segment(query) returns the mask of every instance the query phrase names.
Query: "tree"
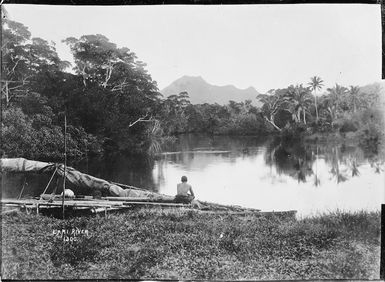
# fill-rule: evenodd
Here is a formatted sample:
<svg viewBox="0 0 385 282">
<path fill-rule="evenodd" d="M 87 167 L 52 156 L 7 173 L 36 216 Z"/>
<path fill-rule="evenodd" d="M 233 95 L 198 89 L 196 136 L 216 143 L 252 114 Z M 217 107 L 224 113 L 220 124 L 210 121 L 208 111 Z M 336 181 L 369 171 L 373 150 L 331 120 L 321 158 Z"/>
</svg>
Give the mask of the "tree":
<svg viewBox="0 0 385 282">
<path fill-rule="evenodd" d="M 340 107 L 342 99 L 346 94 L 348 89 L 345 87 L 338 84 L 336 84 L 333 88 L 329 88 L 327 89 L 329 93 L 328 100 L 329 98 L 328 105 L 328 109 L 332 116 L 333 121 L 336 117 L 337 117 L 338 113 L 341 109 Z"/>
<path fill-rule="evenodd" d="M 100 34 L 82 36 L 78 39 L 71 37 L 63 41 L 69 45 L 75 60 L 75 65 L 74 69 L 77 75 L 82 80 L 83 89 L 77 89 L 78 95 L 72 97 L 72 102 L 77 111 L 77 115 L 84 123 L 89 124 L 89 113 L 97 117 L 97 123 L 92 124 L 92 132 L 104 137 L 108 140 L 109 146 L 112 150 L 146 152 L 148 144 L 148 127 L 153 128 L 160 102 L 160 95 L 157 86 L 145 69 L 145 64 L 137 59 L 135 54 L 125 47 L 119 48 L 106 37 Z M 76 103 L 85 103 L 81 109 Z"/>
<path fill-rule="evenodd" d="M 262 110 L 262 114 L 265 120 L 270 123 L 273 127 L 279 131 L 281 131 L 281 128 L 276 125 L 275 122 L 275 117 L 278 112 L 281 108 L 285 101 L 283 100 L 282 96 L 276 94 L 275 90 L 271 90 L 266 94 L 261 94 L 256 97 L 263 103 Z"/>
<path fill-rule="evenodd" d="M 321 89 L 323 85 L 323 80 L 319 77 L 315 76 L 310 78 L 311 81 L 308 84 L 312 90 L 313 92 L 314 90 L 314 95 L 315 101 L 314 99 L 315 104 L 316 116 L 316 122 L 318 123 L 319 116 L 318 113 L 317 100 L 316 91 Z"/>
<path fill-rule="evenodd" d="M 296 123 L 299 123 L 301 120 L 301 114 L 302 112 L 303 119 L 303 123 L 306 124 L 306 112 L 308 112 L 308 109 L 311 103 L 312 103 L 312 99 L 310 93 L 310 89 L 305 87 L 304 88 L 302 84 L 294 86 L 292 84 L 287 90 L 287 94 L 285 95 L 285 99 L 288 103 L 290 112 L 292 113 L 292 116 Z"/>
<path fill-rule="evenodd" d="M 203 113 L 203 118 L 205 126 L 205 130 L 211 134 L 218 132 L 221 125 L 227 121 L 226 117 L 230 118 L 230 116 L 228 116 L 228 112 L 226 108 L 216 103 L 214 104 L 208 104 L 206 103 L 202 105 Z"/>
<path fill-rule="evenodd" d="M 233 115 L 239 115 L 241 112 L 243 107 L 243 103 L 242 102 L 238 102 L 231 100 L 230 100 L 227 106 L 229 110 L 229 112 Z"/>
<path fill-rule="evenodd" d="M 119 48 L 106 37 L 100 34 L 94 35 L 85 35 L 78 38 L 70 37 L 62 41 L 70 46 L 71 52 L 73 53 L 75 61 L 75 70 L 83 79 L 83 83 L 86 88 L 88 83 L 95 83 L 104 88 L 109 90 L 122 92 L 129 91 L 157 92 L 157 86 L 145 69 L 146 65 L 142 62 L 137 60 L 136 54 L 125 47 Z"/>
<path fill-rule="evenodd" d="M 177 95 L 171 95 L 166 98 L 168 99 L 163 100 L 161 110 L 162 110 L 161 117 L 164 125 L 168 133 L 183 132 L 187 130 L 187 126 L 189 117 L 187 109 L 191 104 L 189 100 L 189 96 L 187 92 L 183 91 Z"/>
<path fill-rule="evenodd" d="M 3 54 L 2 77 L 2 99 L 5 99 L 5 106 L 7 107 L 17 98 L 21 97 L 34 89 L 33 84 L 36 84 L 36 78 L 39 73 L 53 73 L 65 69 L 70 63 L 60 60 L 53 43 L 49 43 L 41 38 L 31 38 L 31 34 L 23 24 L 6 19 L 3 19 L 4 23 L 2 27 L 3 31 L 3 41 L 2 50 Z"/>
<path fill-rule="evenodd" d="M 353 110 L 353 113 L 355 113 L 357 109 L 357 106 L 359 102 L 359 94 L 360 88 L 357 86 L 350 86 L 350 88 L 348 92 L 349 94 L 350 102 L 352 106 Z"/>
<path fill-rule="evenodd" d="M 2 28 L 2 62 L 3 62 L 1 67 L 2 73 L 1 80 L 2 84 L 1 93 L 1 99 L 5 99 L 5 106 L 8 107 L 12 99 L 19 93 L 26 90 L 23 89 L 28 82 L 28 70 L 27 65 L 25 62 L 28 55 L 27 49 L 25 46 L 25 42 L 30 39 L 31 33 L 29 32 L 27 27 L 20 23 L 9 20 L 4 17 Z"/>
</svg>

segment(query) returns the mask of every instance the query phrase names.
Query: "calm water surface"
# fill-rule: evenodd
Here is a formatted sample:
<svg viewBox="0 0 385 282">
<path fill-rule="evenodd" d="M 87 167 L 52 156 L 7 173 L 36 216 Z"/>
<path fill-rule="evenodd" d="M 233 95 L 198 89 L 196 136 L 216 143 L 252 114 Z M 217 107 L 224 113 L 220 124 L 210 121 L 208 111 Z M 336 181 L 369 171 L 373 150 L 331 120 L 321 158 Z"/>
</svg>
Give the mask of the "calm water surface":
<svg viewBox="0 0 385 282">
<path fill-rule="evenodd" d="M 335 146 L 324 144 L 288 144 L 275 140 L 258 137 L 236 137 L 220 136 L 210 137 L 203 135 L 185 135 L 179 137 L 176 143 L 168 148 L 154 162 L 143 158 L 122 156 L 100 160 L 85 160 L 72 166 L 84 172 L 117 182 L 146 188 L 173 196 L 176 192 L 176 186 L 182 175 L 186 175 L 195 192 L 197 199 L 201 200 L 256 208 L 267 211 L 276 210 L 297 210 L 300 215 L 307 215 L 336 210 L 380 210 L 380 203 L 385 203 L 384 194 L 385 181 L 383 161 L 378 156 L 365 154 L 360 148 L 342 144 Z M 39 195 L 44 189 L 49 177 L 37 176 L 29 176 L 29 185 L 25 190 L 25 195 Z M 6 176 L 5 195 L 13 197 L 19 195 L 20 189 L 11 189 L 7 187 L 21 187 L 25 176 Z M 78 194 L 87 194 L 74 188 Z"/>
<path fill-rule="evenodd" d="M 339 209 L 344 210 L 378 210 L 384 201 L 384 179 L 383 162 L 376 156 L 365 156 L 361 149 L 344 145 L 335 146 L 321 145 L 287 144 L 266 140 L 247 137 L 242 138 L 226 137 L 183 136 L 174 148 L 174 153 L 164 153 L 161 158 L 156 162 L 152 173 L 155 184 L 159 191 L 169 195 L 175 193 L 175 187 L 181 175 L 187 175 L 199 199 L 227 204 L 233 204 L 267 210 L 298 210 L 300 214 L 306 215 Z"/>
</svg>

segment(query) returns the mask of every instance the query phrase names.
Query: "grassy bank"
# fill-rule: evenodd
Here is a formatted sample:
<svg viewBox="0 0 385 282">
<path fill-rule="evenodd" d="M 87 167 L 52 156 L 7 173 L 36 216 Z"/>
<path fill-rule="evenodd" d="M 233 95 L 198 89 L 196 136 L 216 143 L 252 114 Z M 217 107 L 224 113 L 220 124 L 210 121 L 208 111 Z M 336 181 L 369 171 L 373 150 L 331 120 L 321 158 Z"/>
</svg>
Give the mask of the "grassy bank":
<svg viewBox="0 0 385 282">
<path fill-rule="evenodd" d="M 37 279 L 128 278 L 189 279 L 329 279 L 345 278 L 366 279 L 379 278 L 380 226 L 380 212 L 332 213 L 310 218 L 298 220 L 250 215 L 208 214 L 185 210 L 151 208 L 132 211 L 124 214 L 110 215 L 107 219 L 103 217 L 77 218 L 64 221 L 42 216 L 22 214 L 11 214 L 3 217 L 2 232 L 2 279 Z M 62 237 L 52 234 L 63 228 L 77 228 L 76 241 L 63 243 Z"/>
</svg>

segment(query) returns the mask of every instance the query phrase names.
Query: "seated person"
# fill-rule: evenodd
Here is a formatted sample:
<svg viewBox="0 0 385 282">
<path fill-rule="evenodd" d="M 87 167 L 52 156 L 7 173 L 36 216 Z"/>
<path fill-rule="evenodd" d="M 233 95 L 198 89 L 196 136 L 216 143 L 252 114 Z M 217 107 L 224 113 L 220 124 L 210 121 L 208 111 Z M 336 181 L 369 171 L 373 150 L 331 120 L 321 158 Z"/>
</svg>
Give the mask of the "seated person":
<svg viewBox="0 0 385 282">
<path fill-rule="evenodd" d="M 183 175 L 181 179 L 182 183 L 177 184 L 177 194 L 175 197 L 175 201 L 176 203 L 180 203 L 189 204 L 195 198 L 193 190 L 191 185 L 187 183 L 187 177 Z"/>
</svg>

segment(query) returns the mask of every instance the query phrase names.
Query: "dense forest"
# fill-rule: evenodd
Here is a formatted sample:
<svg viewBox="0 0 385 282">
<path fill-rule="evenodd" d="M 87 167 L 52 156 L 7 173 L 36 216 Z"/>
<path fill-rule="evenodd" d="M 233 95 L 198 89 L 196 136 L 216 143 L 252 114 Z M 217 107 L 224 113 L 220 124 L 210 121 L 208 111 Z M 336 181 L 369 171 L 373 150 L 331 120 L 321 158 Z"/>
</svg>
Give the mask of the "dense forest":
<svg viewBox="0 0 385 282">
<path fill-rule="evenodd" d="M 67 156 L 74 159 L 90 155 L 98 155 L 115 152 L 153 155 L 160 151 L 164 143 L 172 142 L 176 134 L 196 132 L 211 134 L 238 135 L 317 136 L 323 134 L 356 139 L 363 146 L 377 151 L 383 139 L 384 125 L 380 84 L 365 87 L 353 86 L 345 87 L 337 84 L 319 95 L 323 89 L 323 80 L 316 76 L 303 84 L 289 86 L 283 89 L 273 89 L 255 98 L 264 103 L 261 108 L 255 107 L 250 99 L 240 103 L 231 101 L 226 105 L 212 104 L 191 104 L 187 91 L 166 97 L 162 96 L 155 81 L 145 69 L 146 65 L 128 48 L 120 48 L 103 35 L 85 35 L 78 38 L 69 37 L 63 40 L 69 47 L 74 57 L 74 65 L 60 59 L 55 49 L 55 43 L 39 38 L 33 38 L 27 27 L 20 23 L 5 18 L 2 28 L 2 79 L 1 88 L 2 130 L 1 155 L 9 157 L 24 157 L 38 159 L 62 159 L 64 152 L 64 140 L 67 139 Z M 64 139 L 64 116 L 67 121 L 67 135 Z"/>
</svg>

